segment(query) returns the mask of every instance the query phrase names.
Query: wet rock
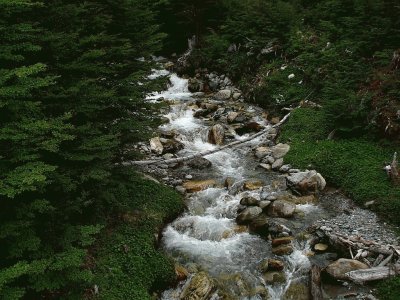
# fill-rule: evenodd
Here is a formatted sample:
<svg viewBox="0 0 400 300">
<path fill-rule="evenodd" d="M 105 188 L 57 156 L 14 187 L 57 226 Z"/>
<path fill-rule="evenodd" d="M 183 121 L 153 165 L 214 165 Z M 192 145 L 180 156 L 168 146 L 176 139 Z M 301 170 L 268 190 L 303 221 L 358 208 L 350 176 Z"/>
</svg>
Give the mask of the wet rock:
<svg viewBox="0 0 400 300">
<path fill-rule="evenodd" d="M 232 187 L 235 182 L 235 178 L 231 177 L 227 177 L 224 182 L 224 187 L 229 189 L 230 188 Z"/>
<path fill-rule="evenodd" d="M 293 282 L 292 282 L 286 291 L 282 299 L 285 300 L 310 300 L 312 299 L 310 294 L 309 289 L 305 283 Z"/>
<path fill-rule="evenodd" d="M 155 137 L 151 139 L 150 140 L 150 147 L 151 151 L 152 151 L 160 155 L 162 154 L 164 149 L 159 137 Z"/>
<path fill-rule="evenodd" d="M 264 127 L 260 124 L 256 122 L 250 122 L 240 126 L 242 127 L 237 127 L 235 130 L 237 134 L 242 135 L 250 133 L 257 132 L 261 131 Z"/>
<path fill-rule="evenodd" d="M 341 258 L 334 262 L 329 265 L 325 270 L 328 274 L 332 276 L 333 278 L 341 280 L 345 280 L 347 279 L 345 274 L 348 272 L 361 269 L 367 269 L 368 267 L 367 265 L 361 262 L 356 260 L 348 259 Z"/>
<path fill-rule="evenodd" d="M 172 71 L 174 68 L 175 64 L 173 62 L 169 61 L 170 62 L 166 62 L 164 65 L 164 68 L 167 70 Z"/>
<path fill-rule="evenodd" d="M 182 266 L 177 264 L 176 266 L 175 264 L 175 273 L 177 277 L 177 280 L 180 281 L 186 280 L 189 274 L 187 270 Z"/>
<path fill-rule="evenodd" d="M 212 166 L 212 163 L 208 160 L 207 159 L 202 157 L 198 157 L 198 158 L 193 159 L 188 162 L 187 165 L 192 168 L 195 169 L 204 169 L 208 168 Z"/>
<path fill-rule="evenodd" d="M 234 122 L 235 120 L 238 116 L 239 115 L 238 112 L 231 111 L 233 112 L 229 112 L 227 116 L 227 121 L 230 123 Z"/>
<path fill-rule="evenodd" d="M 273 239 L 271 243 L 273 247 L 276 247 L 282 245 L 289 244 L 293 241 L 293 237 L 279 237 L 281 238 L 277 238 Z"/>
<path fill-rule="evenodd" d="M 221 90 L 216 93 L 215 98 L 219 100 L 228 100 L 231 96 L 232 95 L 232 91 L 228 89 L 223 89 L 225 90 Z"/>
<path fill-rule="evenodd" d="M 183 186 L 186 190 L 187 192 L 191 193 L 196 192 L 212 187 L 216 185 L 216 181 L 211 179 L 207 180 L 193 181 L 188 181 L 183 184 Z"/>
<path fill-rule="evenodd" d="M 290 235 L 291 234 L 291 230 L 286 225 L 282 224 L 278 221 L 274 220 L 275 221 L 271 221 L 269 225 L 269 231 L 272 235 L 277 236 L 281 236 L 282 234 L 286 235 Z"/>
<path fill-rule="evenodd" d="M 259 147 L 255 149 L 255 156 L 260 159 L 265 157 L 266 156 L 270 153 L 270 148 L 266 147 Z"/>
<path fill-rule="evenodd" d="M 275 259 L 268 259 L 268 270 L 273 271 L 282 271 L 284 268 L 284 263 L 282 261 Z"/>
<path fill-rule="evenodd" d="M 306 195 L 308 196 L 296 197 L 294 199 L 294 203 L 297 204 L 315 204 L 319 201 L 318 200 L 315 195 Z"/>
<path fill-rule="evenodd" d="M 173 139 L 168 139 L 167 140 L 163 140 L 162 139 L 163 153 L 175 153 L 183 149 L 184 147 L 183 143 Z"/>
<path fill-rule="evenodd" d="M 242 205 L 249 206 L 258 206 L 259 204 L 259 200 L 256 199 L 256 198 L 248 196 L 249 197 L 245 197 L 240 200 L 240 204 Z"/>
<path fill-rule="evenodd" d="M 291 174 L 291 175 L 287 177 L 287 182 L 288 186 L 294 189 L 303 195 L 312 192 L 316 192 L 317 190 L 321 191 L 326 187 L 326 182 L 322 175 L 318 173 L 314 170 L 308 171 Z"/>
<path fill-rule="evenodd" d="M 266 259 L 262 260 L 258 267 L 262 273 L 264 273 L 268 271 L 269 269 L 269 259 Z"/>
<path fill-rule="evenodd" d="M 211 144 L 222 145 L 224 141 L 224 137 L 225 131 L 222 125 L 218 124 L 212 126 L 210 130 L 209 129 L 208 140 Z"/>
<path fill-rule="evenodd" d="M 271 201 L 267 200 L 263 200 L 259 202 L 258 206 L 262 209 L 263 209 L 263 211 L 267 209 L 267 208 L 271 203 Z"/>
<path fill-rule="evenodd" d="M 254 219 L 259 216 L 262 212 L 262 209 L 256 206 L 252 206 L 247 208 L 237 216 L 236 220 L 238 224 L 245 224 L 249 223 Z"/>
<path fill-rule="evenodd" d="M 271 149 L 272 152 L 272 156 L 276 159 L 282 158 L 283 157 L 287 154 L 290 149 L 290 146 L 287 144 L 285 144 L 279 143 Z"/>
<path fill-rule="evenodd" d="M 326 244 L 320 243 L 316 243 L 318 244 L 314 245 L 314 250 L 318 252 L 322 252 L 327 250 L 328 249 L 328 245 Z"/>
<path fill-rule="evenodd" d="M 193 115 L 196 118 L 204 117 L 208 115 L 210 113 L 211 113 L 209 110 L 205 109 L 198 109 L 200 110 L 196 110 Z"/>
<path fill-rule="evenodd" d="M 286 276 L 284 272 L 271 271 L 267 271 L 269 272 L 264 273 L 263 277 L 264 281 L 268 284 L 278 284 L 285 283 L 286 281 Z"/>
<path fill-rule="evenodd" d="M 269 227 L 269 220 L 267 216 L 263 214 L 260 214 L 260 215 L 253 219 L 249 225 L 249 227 L 251 231 L 262 235 L 266 235 L 268 233 Z"/>
<path fill-rule="evenodd" d="M 279 256 L 288 255 L 292 253 L 293 252 L 293 248 L 292 245 L 288 244 L 284 244 L 277 247 L 272 248 L 272 253 Z"/>
<path fill-rule="evenodd" d="M 281 200 L 277 200 L 272 203 L 268 208 L 268 214 L 269 216 L 278 217 L 283 217 L 287 218 L 293 216 L 296 208 L 296 205 L 287 201 Z"/>
<path fill-rule="evenodd" d="M 213 282 L 208 276 L 205 272 L 200 272 L 193 276 L 188 286 L 185 288 L 180 297 L 180 299 L 185 300 L 208 300 L 212 292 L 215 288 L 215 286 Z"/>
<path fill-rule="evenodd" d="M 246 190 L 255 190 L 261 188 L 263 186 L 263 182 L 262 182 L 259 180 L 248 180 L 247 182 L 246 180 L 243 186 L 243 189 Z"/>
<path fill-rule="evenodd" d="M 170 139 L 174 138 L 176 134 L 174 131 L 168 130 L 166 130 L 161 128 L 157 131 L 159 132 L 161 137 L 165 138 Z"/>
<path fill-rule="evenodd" d="M 272 169 L 275 170 L 277 170 L 281 168 L 283 164 L 283 158 L 280 158 L 276 160 L 275 161 L 272 165 Z"/>
</svg>

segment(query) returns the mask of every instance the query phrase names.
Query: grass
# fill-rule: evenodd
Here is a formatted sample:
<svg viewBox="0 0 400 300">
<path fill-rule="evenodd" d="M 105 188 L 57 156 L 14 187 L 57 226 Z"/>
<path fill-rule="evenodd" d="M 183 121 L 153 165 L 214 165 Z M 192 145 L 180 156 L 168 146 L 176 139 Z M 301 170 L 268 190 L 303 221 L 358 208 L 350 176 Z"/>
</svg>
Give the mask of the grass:
<svg viewBox="0 0 400 300">
<path fill-rule="evenodd" d="M 153 299 L 151 294 L 155 291 L 165 288 L 175 281 L 175 275 L 173 262 L 157 249 L 157 241 L 156 236 L 164 224 L 182 211 L 183 203 L 181 196 L 170 188 L 142 178 L 140 175 L 131 173 L 129 180 L 131 181 L 130 200 L 123 204 L 124 210 L 110 222 L 97 242 L 95 249 L 93 273 L 95 277 L 93 283 L 99 287 L 98 299 L 123 299 L 140 300 Z"/>
<path fill-rule="evenodd" d="M 383 147 L 375 142 L 365 139 L 327 140 L 328 132 L 326 125 L 328 121 L 323 111 L 303 108 L 295 111 L 283 129 L 279 141 L 291 143 L 291 149 L 285 158 L 285 162 L 300 168 L 306 168 L 313 167 L 323 174 L 331 185 L 340 187 L 361 206 L 368 201 L 374 200 L 375 204 L 372 208 L 381 215 L 389 219 L 398 226 L 400 222 L 397 215 L 400 211 L 400 187 L 394 187 L 383 170 L 383 166 L 390 161 L 396 148 L 392 147 Z"/>
</svg>

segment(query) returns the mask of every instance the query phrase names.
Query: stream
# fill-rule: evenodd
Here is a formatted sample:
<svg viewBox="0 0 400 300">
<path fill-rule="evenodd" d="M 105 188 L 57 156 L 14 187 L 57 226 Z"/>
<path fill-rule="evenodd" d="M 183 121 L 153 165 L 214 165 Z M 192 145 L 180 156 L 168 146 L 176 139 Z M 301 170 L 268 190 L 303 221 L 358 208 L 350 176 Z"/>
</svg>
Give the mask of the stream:
<svg viewBox="0 0 400 300">
<path fill-rule="evenodd" d="M 175 287 L 162 292 L 161 300 L 188 299 L 203 299 L 182 296 L 196 274 L 203 274 L 212 281 L 212 289 L 200 280 L 200 286 L 210 292 L 206 299 L 309 299 L 301 295 L 309 284 L 309 273 L 311 266 L 310 257 L 312 250 L 309 246 L 306 229 L 320 219 L 333 217 L 336 213 L 326 205 L 315 203 L 297 204 L 294 216 L 290 218 L 270 218 L 290 229 L 290 235 L 295 238 L 291 241 L 293 251 L 285 255 L 276 255 L 272 253 L 271 241 L 265 236 L 249 232 L 248 226 L 238 225 L 236 221 L 241 198 L 252 197 L 258 200 L 265 189 L 290 197 L 289 193 L 285 188 L 285 176 L 278 172 L 268 171 L 259 167 L 260 161 L 254 156 L 254 149 L 269 142 L 266 137 L 262 135 L 236 148 L 223 150 L 205 157 L 213 165 L 209 168 L 199 169 L 184 165 L 167 171 L 169 175 L 183 178 L 183 181 L 214 179 L 217 184 L 197 192 L 186 193 L 185 199 L 187 207 L 186 211 L 164 229 L 161 240 L 161 248 L 189 273 L 187 279 L 182 281 Z M 169 106 L 164 115 L 170 122 L 161 126 L 159 130 L 174 132 L 176 137 L 184 146 L 176 155 L 183 156 L 218 147 L 208 142 L 208 130 L 216 122 L 211 119 L 194 117 L 194 113 L 199 109 L 199 101 L 221 105 L 221 100 L 206 97 L 201 93 L 189 93 L 187 80 L 165 70 L 154 70 L 151 79 L 161 76 L 169 76 L 171 85 L 165 92 L 148 94 L 147 101 L 154 102 L 168 100 Z M 262 117 L 262 109 L 246 103 L 240 103 L 241 108 L 252 116 L 251 121 L 266 126 L 270 126 L 269 122 Z M 284 268 L 282 272 L 270 272 L 268 276 L 260 268 L 260 264 L 267 259 L 277 259 L 283 262 Z M 263 187 L 250 190 L 240 188 L 246 180 L 261 181 Z M 234 132 L 229 137 L 232 141 L 246 138 L 250 133 L 239 135 Z M 228 177 L 231 182 L 230 189 L 223 185 Z M 239 105 L 230 100 L 224 102 L 224 106 L 229 104 Z"/>
</svg>

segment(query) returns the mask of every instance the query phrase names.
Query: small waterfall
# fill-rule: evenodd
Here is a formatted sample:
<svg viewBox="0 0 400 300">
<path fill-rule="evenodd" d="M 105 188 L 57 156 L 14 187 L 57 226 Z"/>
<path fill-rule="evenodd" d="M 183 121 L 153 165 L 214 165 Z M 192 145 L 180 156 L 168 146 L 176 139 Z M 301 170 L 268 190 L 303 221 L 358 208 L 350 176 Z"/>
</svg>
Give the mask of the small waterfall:
<svg viewBox="0 0 400 300">
<path fill-rule="evenodd" d="M 168 91 L 151 93 L 146 96 L 146 100 L 151 100 L 155 101 L 162 98 L 168 100 L 188 100 L 192 99 L 192 93 L 189 92 L 188 87 L 188 80 L 181 78 L 176 74 L 174 73 L 169 76 L 170 84 Z M 157 74 L 153 74 L 149 76 L 156 76 L 161 77 L 160 73 L 167 71 L 165 70 L 160 70 Z"/>
</svg>

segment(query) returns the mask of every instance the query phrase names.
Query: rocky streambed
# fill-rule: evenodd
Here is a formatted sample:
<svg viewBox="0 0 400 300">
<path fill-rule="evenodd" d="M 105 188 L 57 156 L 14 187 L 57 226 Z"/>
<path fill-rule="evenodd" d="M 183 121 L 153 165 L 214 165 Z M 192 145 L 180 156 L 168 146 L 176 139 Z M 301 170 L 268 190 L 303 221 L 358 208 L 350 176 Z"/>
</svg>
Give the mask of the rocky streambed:
<svg viewBox="0 0 400 300">
<path fill-rule="evenodd" d="M 313 265 L 323 269 L 321 292 L 324 299 L 339 299 L 343 297 L 358 299 L 374 299 L 369 288 L 347 281 L 344 275 L 348 271 L 368 268 L 366 262 L 349 258 L 350 254 L 336 249 L 336 245 L 329 240 L 329 232 L 339 231 L 379 242 L 384 240 L 393 245 L 397 244 L 396 237 L 385 224 L 380 224 L 374 214 L 355 206 L 338 191 L 326 188 L 326 183 L 322 175 L 313 170 L 299 170 L 284 163 L 284 157 L 291 145 L 275 143 L 278 132 L 272 125 L 278 123 L 280 119 L 270 117 L 260 108 L 244 103 L 240 90 L 233 87 L 228 77 L 210 74 L 186 80 L 165 70 L 157 70 L 153 77 L 169 75 L 171 84 L 167 91 L 148 95 L 148 101 L 164 101 L 170 105 L 161 111 L 161 115 L 168 120 L 148 143 L 135 146 L 149 158 L 161 162 L 144 166 L 145 171 L 172 186 L 185 195 L 187 210 L 163 230 L 160 246 L 176 261 L 176 270 L 179 280 L 176 286 L 162 293 L 162 299 L 310 299 L 310 270 Z M 243 140 L 266 128 L 268 132 L 234 148 L 226 148 L 221 151 L 183 163 L 170 161 L 171 159 L 213 149 L 231 142 Z M 368 260 L 369 254 L 360 253 L 359 257 Z M 371 265 L 377 257 L 370 256 Z"/>
</svg>

